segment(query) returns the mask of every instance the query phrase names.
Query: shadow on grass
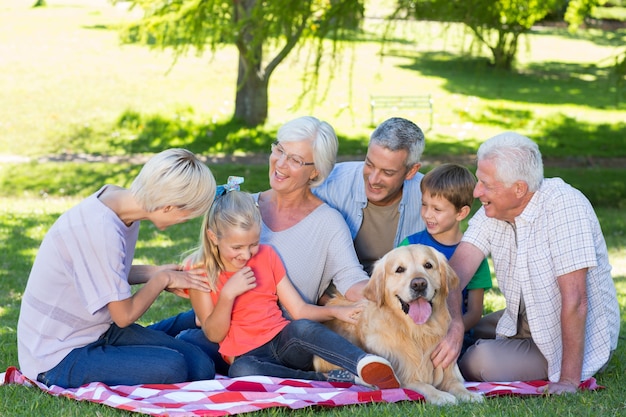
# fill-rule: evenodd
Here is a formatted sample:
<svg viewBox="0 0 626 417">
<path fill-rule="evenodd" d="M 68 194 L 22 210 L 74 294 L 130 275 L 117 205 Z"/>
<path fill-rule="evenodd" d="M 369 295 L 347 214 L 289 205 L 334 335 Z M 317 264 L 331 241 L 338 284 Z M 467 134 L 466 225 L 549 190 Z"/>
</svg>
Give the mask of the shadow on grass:
<svg viewBox="0 0 626 417">
<path fill-rule="evenodd" d="M 541 119 L 536 127 L 540 133 L 536 139 L 544 156 L 558 157 L 569 156 L 600 157 L 626 157 L 626 122 L 594 124 L 580 121 L 562 114 L 556 117 Z"/>
<path fill-rule="evenodd" d="M 251 128 L 236 120 L 220 122 L 207 122 L 190 108 L 183 108 L 169 114 L 145 114 L 132 110 L 127 110 L 121 114 L 116 123 L 112 126 L 79 125 L 74 127 L 64 140 L 60 141 L 59 149 L 68 150 L 72 153 L 85 153 L 99 155 L 129 155 L 145 153 L 154 153 L 170 147 L 183 147 L 197 154 L 216 155 L 269 154 L 270 145 L 276 138 L 276 128 L 257 127 Z M 363 153 L 364 144 L 369 140 L 365 137 L 347 137 L 339 135 L 342 153 L 350 155 Z"/>
<path fill-rule="evenodd" d="M 447 81 L 442 86 L 452 94 L 459 94 L 467 96 L 475 96 L 492 100 L 508 100 L 522 103 L 550 105 L 576 105 L 600 109 L 612 109 L 616 107 L 616 89 L 609 77 L 610 68 L 599 67 L 583 64 L 556 62 L 550 62 L 529 66 L 520 72 L 503 71 L 489 66 L 489 58 L 464 57 L 445 52 L 434 52 L 412 53 L 406 50 L 387 51 L 387 54 L 413 60 L 413 63 L 402 67 L 421 73 L 426 76 L 441 77 Z M 617 107 L 626 108 L 626 103 L 622 103 Z"/>
<path fill-rule="evenodd" d="M 558 36 L 566 39 L 579 40 L 585 40 L 601 46 L 611 46 L 619 48 L 626 44 L 626 29 L 625 27 L 615 30 L 602 30 L 598 29 L 582 30 L 578 30 L 574 32 L 570 32 L 566 27 L 555 27 L 543 26 L 537 25 L 529 33 L 536 36 Z"/>
<path fill-rule="evenodd" d="M 76 127 L 60 144 L 59 148 L 72 153 L 83 153 L 99 155 L 129 155 L 158 152 L 168 147 L 183 147 L 201 155 L 224 155 L 267 154 L 271 143 L 276 138 L 276 130 L 263 127 L 249 128 L 237 122 L 208 123 L 197 118 L 191 109 L 168 115 L 160 114 L 146 115 L 130 110 L 122 114 L 115 125 L 98 127 L 82 125 Z M 626 123 L 619 121 L 612 124 L 595 124 L 577 120 L 566 115 L 552 115 L 548 118 L 540 118 L 531 110 L 491 105 L 461 115 L 464 121 L 477 124 L 497 126 L 503 130 L 523 131 L 529 129 L 539 133 L 532 137 L 538 142 L 545 157 L 626 157 Z M 429 136 L 427 150 L 428 156 L 447 155 L 464 155 L 474 153 L 484 138 L 461 140 L 440 136 Z M 360 136 L 351 137 L 339 135 L 339 155 L 361 155 L 369 138 Z"/>
<path fill-rule="evenodd" d="M 524 131 L 532 124 L 532 128 L 536 133 L 532 138 L 539 144 L 543 157 L 560 158 L 589 158 L 596 157 L 603 158 L 626 157 L 626 123 L 622 122 L 596 124 L 578 120 L 563 114 L 553 115 L 548 118 L 538 118 L 532 110 L 511 109 L 494 106 L 484 106 L 482 111 L 466 115 L 467 119 L 477 124 L 497 126 L 503 130 Z"/>
<path fill-rule="evenodd" d="M 129 187 L 132 180 L 140 170 L 141 166 L 126 164 L 111 164 L 98 162 L 90 163 L 44 163 L 33 162 L 26 164 L 12 164 L 9 172 L 0 170 L 0 196 L 28 196 L 32 197 L 52 195 L 57 196 L 85 196 L 97 191 L 103 184 L 114 184 L 124 187 Z"/>
</svg>

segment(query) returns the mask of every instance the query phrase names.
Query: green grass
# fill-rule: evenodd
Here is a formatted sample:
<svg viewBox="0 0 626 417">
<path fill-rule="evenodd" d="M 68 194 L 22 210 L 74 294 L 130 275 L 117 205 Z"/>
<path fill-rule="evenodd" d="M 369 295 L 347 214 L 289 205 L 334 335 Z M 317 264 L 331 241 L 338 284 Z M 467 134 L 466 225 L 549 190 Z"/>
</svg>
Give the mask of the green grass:
<svg viewBox="0 0 626 417">
<path fill-rule="evenodd" d="M 441 24 L 422 22 L 399 26 L 396 41 L 385 46 L 381 61 L 380 46 L 371 41 L 378 26 L 370 21 L 360 39 L 345 50 L 346 57 L 331 79 L 325 69 L 320 76 L 329 82 L 327 95 L 314 106 L 295 107 L 305 61 L 302 55 L 290 57 L 273 77 L 270 86 L 270 117 L 266 126 L 252 130 L 228 121 L 233 109 L 237 54 L 229 47 L 213 56 L 183 57 L 173 68 L 171 55 L 117 42 L 116 27 L 130 16 L 122 7 L 113 7 L 104 0 L 49 0 L 46 8 L 31 9 L 33 1 L 15 0 L 0 2 L 0 154 L 32 156 L 32 163 L 0 163 L 0 370 L 17 363 L 16 327 L 21 297 L 38 245 L 51 224 L 62 212 L 107 182 L 126 186 L 141 167 L 132 163 L 39 162 L 37 156 L 67 152 L 111 155 L 150 154 L 171 146 L 182 146 L 204 155 L 266 153 L 280 123 L 302 114 L 313 114 L 332 123 L 340 139 L 340 154 L 362 157 L 370 130 L 369 94 L 432 94 L 435 101 L 435 125 L 427 132 L 426 161 L 449 154 L 472 154 L 485 138 L 508 129 L 528 134 L 538 142 L 545 157 L 571 162 L 570 166 L 546 166 L 546 176 L 560 176 L 584 192 L 592 202 L 604 229 L 624 323 L 626 319 L 626 198 L 623 167 L 608 167 L 606 157 L 626 157 L 626 101 L 612 74 L 610 58 L 626 44 L 626 31 L 586 30 L 573 34 L 557 29 L 536 29 L 521 44 L 517 73 L 502 73 L 486 67 L 486 51 L 468 57 L 469 39 L 458 25 L 443 33 Z M 298 411 L 297 415 L 431 416 L 524 415 L 550 416 L 623 415 L 626 410 L 624 329 L 621 343 L 608 369 L 597 378 L 607 389 L 570 396 L 543 398 L 496 398 L 479 405 L 438 408 L 420 403 L 378 404 L 330 409 L 311 408 Z M 0 408 L 2 416 L 128 416 L 132 413 L 51 396 L 19 386 L 1 386 Z M 148 223 L 141 226 L 137 263 L 173 263 L 197 242 L 199 223 L 199 219 L 160 232 Z M 244 191 L 258 191 L 268 188 L 266 165 L 208 163 L 220 184 L 230 175 L 245 176 Z M 188 302 L 165 293 L 141 320 L 144 325 L 188 308 Z M 486 311 L 501 309 L 503 301 L 496 288 L 487 294 Z M 423 114 L 397 113 L 426 127 Z M 289 410 L 271 409 L 256 415 L 293 415 Z"/>
<path fill-rule="evenodd" d="M 33 258 L 46 231 L 58 215 L 80 200 L 76 198 L 0 198 L 0 294 L 0 369 L 17 364 L 16 341 L 16 324 L 19 312 L 19 302 Z M 622 341 L 607 371 L 597 376 L 598 382 L 607 387 L 602 391 L 581 393 L 575 396 L 543 398 L 504 398 L 490 399 L 483 404 L 440 408 L 419 403 L 380 404 L 332 409 L 307 409 L 296 412 L 301 416 L 316 414 L 380 416 L 412 415 L 423 416 L 437 415 L 466 416 L 487 415 L 491 416 L 526 415 L 548 416 L 555 415 L 619 415 L 623 412 L 626 377 L 623 372 L 626 355 L 622 330 Z M 115 416 L 129 415 L 129 413 L 93 404 L 77 402 L 45 395 L 36 389 L 30 389 L 20 386 L 1 386 L 0 407 L 5 417 L 31 415 L 62 416 L 82 416 L 86 415 Z M 137 252 L 137 262 L 156 263 L 176 262 L 184 251 L 195 245 L 199 228 L 199 219 L 160 232 L 149 224 L 142 224 Z M 623 211 L 611 208 L 603 208 L 597 211 L 604 228 L 611 230 L 607 235 L 611 261 L 614 266 L 623 323 L 626 319 L 626 251 L 624 235 L 626 231 L 626 219 Z M 188 308 L 188 302 L 165 293 L 140 321 L 147 324 Z M 487 296 L 487 310 L 494 310 L 501 307 L 501 297 L 495 291 Z M 288 410 L 273 409 L 257 413 L 257 415 L 293 415 Z"/>
</svg>

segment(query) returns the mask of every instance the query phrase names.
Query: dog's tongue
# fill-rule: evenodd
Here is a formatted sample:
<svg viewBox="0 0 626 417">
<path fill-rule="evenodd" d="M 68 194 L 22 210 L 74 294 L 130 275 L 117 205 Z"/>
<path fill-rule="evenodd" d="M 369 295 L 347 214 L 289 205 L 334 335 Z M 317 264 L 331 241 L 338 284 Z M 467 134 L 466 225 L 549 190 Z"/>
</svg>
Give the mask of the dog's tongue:
<svg viewBox="0 0 626 417">
<path fill-rule="evenodd" d="M 412 320 L 418 325 L 423 324 L 427 321 L 430 316 L 432 312 L 432 308 L 429 302 L 422 298 L 418 298 L 417 300 L 413 301 L 409 304 L 409 311 L 408 313 Z"/>
</svg>

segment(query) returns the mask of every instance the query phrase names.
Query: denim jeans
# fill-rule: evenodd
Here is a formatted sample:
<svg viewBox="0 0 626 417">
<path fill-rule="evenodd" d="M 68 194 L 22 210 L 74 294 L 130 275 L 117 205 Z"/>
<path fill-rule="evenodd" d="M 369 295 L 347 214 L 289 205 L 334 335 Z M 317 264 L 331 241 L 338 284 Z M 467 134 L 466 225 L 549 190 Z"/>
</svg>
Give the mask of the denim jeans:
<svg viewBox="0 0 626 417">
<path fill-rule="evenodd" d="M 136 324 L 123 328 L 113 324 L 98 340 L 83 347 L 74 349 L 56 366 L 50 370 L 39 375 L 37 379 L 48 386 L 55 385 L 68 388 L 78 387 L 84 384 L 97 381 L 110 385 L 130 385 L 160 383 L 165 384 L 215 378 L 215 368 L 213 362 L 200 348 L 184 341 L 175 339 L 162 331 L 146 328 Z"/>
<path fill-rule="evenodd" d="M 229 376 L 234 377 L 252 375 L 263 375 L 284 378 L 293 378 L 315 380 L 327 380 L 324 375 L 313 370 L 313 357 L 316 355 L 357 375 L 357 362 L 367 354 L 343 337 L 332 331 L 320 323 L 309 320 L 303 319 L 290 322 L 286 327 L 269 342 L 249 352 L 237 357 L 230 367 Z"/>
<path fill-rule="evenodd" d="M 216 373 L 226 376 L 229 374 L 229 365 L 223 358 L 219 351 L 219 344 L 212 342 L 207 338 L 202 329 L 198 328 L 193 329 L 188 329 L 181 332 L 176 336 L 176 338 L 197 346 L 205 352 L 212 360 L 215 366 Z"/>
<path fill-rule="evenodd" d="M 197 346 L 203 350 L 213 361 L 215 366 L 215 372 L 224 375 L 228 375 L 228 371 L 229 365 L 218 352 L 219 348 L 218 344 L 208 340 L 201 328 L 196 325 L 195 318 L 195 313 L 192 309 L 153 324 L 147 327 L 152 329 L 162 331 L 171 336 Z"/>
<path fill-rule="evenodd" d="M 195 320 L 195 313 L 193 309 L 188 310 L 179 314 L 149 325 L 148 328 L 161 331 L 173 337 L 175 337 L 182 332 L 188 329 L 198 329 Z"/>
</svg>

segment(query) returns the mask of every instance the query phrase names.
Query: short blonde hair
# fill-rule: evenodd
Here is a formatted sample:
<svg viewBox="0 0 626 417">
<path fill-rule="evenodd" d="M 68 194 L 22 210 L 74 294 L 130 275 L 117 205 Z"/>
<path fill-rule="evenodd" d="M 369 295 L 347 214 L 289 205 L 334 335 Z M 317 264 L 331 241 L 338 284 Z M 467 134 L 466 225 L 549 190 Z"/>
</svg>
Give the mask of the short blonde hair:
<svg viewBox="0 0 626 417">
<path fill-rule="evenodd" d="M 152 212 L 167 206 L 174 206 L 191 212 L 190 217 L 197 217 L 207 212 L 214 199 L 216 190 L 216 182 L 210 170 L 196 155 L 186 149 L 172 148 L 155 155 L 145 164 L 130 186 L 131 193 L 141 206 L 148 212 Z"/>
</svg>

